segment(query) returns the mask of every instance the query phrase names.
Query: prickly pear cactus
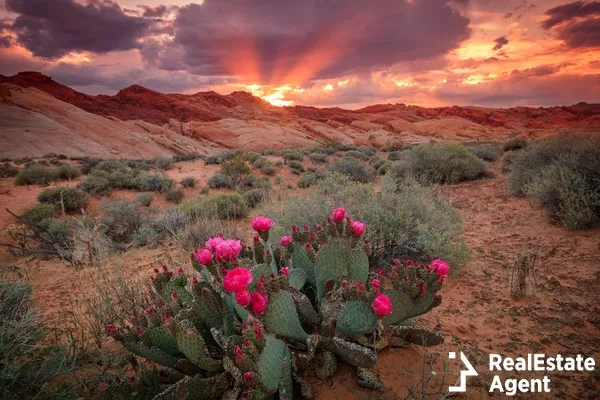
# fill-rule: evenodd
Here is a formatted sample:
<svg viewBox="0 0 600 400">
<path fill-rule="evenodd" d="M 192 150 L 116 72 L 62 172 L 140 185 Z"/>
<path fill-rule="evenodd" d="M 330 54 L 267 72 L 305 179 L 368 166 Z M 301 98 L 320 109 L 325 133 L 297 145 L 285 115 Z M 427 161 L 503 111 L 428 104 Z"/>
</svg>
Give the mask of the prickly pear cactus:
<svg viewBox="0 0 600 400">
<path fill-rule="evenodd" d="M 139 376 L 134 381 L 136 386 L 118 385 L 119 390 L 152 393 L 155 399 L 271 398 L 292 399 L 295 388 L 308 399 L 315 393 L 302 377 L 308 369 L 322 379 L 330 378 L 336 373 L 338 361 L 357 367 L 358 384 L 375 389 L 382 384 L 373 368 L 377 359 L 377 352 L 387 347 L 406 347 L 412 344 L 437 345 L 444 339 L 434 330 L 406 325 L 407 320 L 427 312 L 441 302 L 437 293 L 448 270 L 448 265 L 437 259 L 428 266 L 394 261 L 394 267 L 388 272 L 370 270 L 366 249 L 362 239 L 366 224 L 346 218 L 344 209 L 335 209 L 324 230 L 318 225 L 312 231 L 306 224 L 301 231 L 294 225 L 290 236 L 283 237 L 278 246 L 269 242 L 269 230 L 274 223 L 266 217 L 257 217 L 251 224 L 257 233 L 251 246 L 243 246 L 239 239 L 226 239 L 221 235 L 211 237 L 202 249 L 190 257 L 195 274 L 188 276 L 181 267 L 171 272 L 166 266 L 155 270 L 150 298 L 153 303 L 122 326 L 110 325 L 106 330 L 130 352 L 154 362 L 153 379 Z"/>
</svg>

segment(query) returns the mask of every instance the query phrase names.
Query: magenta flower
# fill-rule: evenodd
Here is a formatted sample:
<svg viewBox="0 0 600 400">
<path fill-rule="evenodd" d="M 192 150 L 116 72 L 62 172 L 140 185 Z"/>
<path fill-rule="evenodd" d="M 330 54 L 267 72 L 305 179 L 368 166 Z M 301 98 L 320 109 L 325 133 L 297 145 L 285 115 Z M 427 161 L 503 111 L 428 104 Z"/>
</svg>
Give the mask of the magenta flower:
<svg viewBox="0 0 600 400">
<path fill-rule="evenodd" d="M 291 244 L 293 240 L 291 236 L 283 236 L 280 240 L 280 242 L 281 246 L 286 247 Z"/>
<path fill-rule="evenodd" d="M 290 271 L 288 267 L 282 267 L 280 270 L 280 274 L 287 277 L 289 276 L 289 273 Z"/>
<path fill-rule="evenodd" d="M 245 307 L 249 305 L 251 300 L 251 296 L 249 292 L 250 291 L 244 290 L 241 291 L 236 293 L 236 301 L 240 306 Z"/>
<path fill-rule="evenodd" d="M 365 286 L 364 286 L 363 282 L 358 281 L 360 282 L 357 283 L 357 287 L 358 291 L 363 292 L 365 290 Z"/>
<path fill-rule="evenodd" d="M 210 250 L 205 249 L 201 249 L 197 254 L 197 258 L 198 262 L 202 265 L 210 265 L 213 259 L 213 255 Z"/>
<path fill-rule="evenodd" d="M 391 301 L 387 295 L 382 294 L 378 294 L 375 298 L 372 303 L 372 307 L 374 311 L 375 311 L 379 318 L 385 317 L 391 314 L 392 310 L 392 305 Z"/>
<path fill-rule="evenodd" d="M 435 259 L 429 264 L 428 269 L 432 272 L 433 272 L 437 273 L 439 277 L 444 277 L 448 274 L 450 267 L 447 263 L 440 259 Z"/>
<path fill-rule="evenodd" d="M 235 240 L 230 239 L 228 240 L 223 240 L 216 245 L 216 254 L 217 260 L 222 261 L 235 261 L 242 249 L 241 241 Z"/>
<path fill-rule="evenodd" d="M 371 283 L 371 290 L 376 293 L 379 292 L 380 286 L 380 281 L 377 279 L 373 279 Z"/>
<path fill-rule="evenodd" d="M 365 224 L 360 221 L 356 220 L 351 222 L 352 234 L 356 237 L 360 237 L 364 234 L 365 230 Z"/>
<path fill-rule="evenodd" d="M 247 371 L 249 372 L 245 372 L 243 376 L 244 380 L 247 384 L 251 384 L 253 382 L 254 378 L 254 373 L 251 371 Z"/>
<path fill-rule="evenodd" d="M 346 209 L 344 208 L 337 208 L 333 210 L 331 217 L 332 220 L 339 223 L 343 221 L 345 219 L 346 215 Z"/>
<path fill-rule="evenodd" d="M 178 268 L 176 272 L 177 272 L 177 275 L 182 276 L 180 275 L 184 275 L 185 272 L 183 268 L 181 267 L 179 268 Z"/>
<path fill-rule="evenodd" d="M 255 218 L 252 222 L 252 227 L 255 231 L 260 232 L 266 232 L 270 230 L 275 224 L 272 220 L 266 217 L 260 216 Z"/>
<path fill-rule="evenodd" d="M 261 315 L 265 311 L 267 304 L 267 298 L 266 296 L 261 294 L 262 293 L 254 292 L 251 297 L 252 307 L 252 311 L 257 314 Z"/>
<path fill-rule="evenodd" d="M 238 293 L 246 290 L 248 285 L 252 282 L 253 279 L 251 271 L 244 268 L 238 267 L 232 269 L 228 271 L 223 280 L 223 286 L 228 292 Z"/>
</svg>

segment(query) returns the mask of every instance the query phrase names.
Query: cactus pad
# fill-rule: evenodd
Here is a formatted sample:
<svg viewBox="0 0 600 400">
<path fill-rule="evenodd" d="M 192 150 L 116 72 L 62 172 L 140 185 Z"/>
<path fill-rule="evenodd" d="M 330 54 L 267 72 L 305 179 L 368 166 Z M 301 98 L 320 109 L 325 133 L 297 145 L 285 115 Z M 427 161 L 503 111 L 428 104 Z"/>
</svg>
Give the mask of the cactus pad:
<svg viewBox="0 0 600 400">
<path fill-rule="evenodd" d="M 304 343 L 307 339 L 308 335 L 301 326 L 300 322 L 294 301 L 289 293 L 285 291 L 279 291 L 270 296 L 264 316 L 264 322 L 268 331 L 278 336 Z"/>
<path fill-rule="evenodd" d="M 179 355 L 180 353 L 175 337 L 171 333 L 165 326 L 159 326 L 150 329 L 146 331 L 145 336 L 147 336 L 151 342 L 153 346 L 154 346 L 173 356 Z"/>
<path fill-rule="evenodd" d="M 316 287 L 315 267 L 313 263 L 309 258 L 304 245 L 302 244 L 294 244 L 294 250 L 292 254 L 292 260 L 294 268 L 303 270 L 306 274 L 307 280 L 311 285 Z"/>
<path fill-rule="evenodd" d="M 377 319 L 376 315 L 369 305 L 359 299 L 347 302 L 341 311 L 338 316 L 336 327 L 336 334 L 345 337 L 353 338 L 373 331 L 376 327 Z"/>
<path fill-rule="evenodd" d="M 271 336 L 267 336 L 265 346 L 260 356 L 258 364 L 258 372 L 262 384 L 269 393 L 275 393 L 279 386 L 281 380 L 286 347 L 286 343 Z"/>
<path fill-rule="evenodd" d="M 177 341 L 179 348 L 186 357 L 200 368 L 207 371 L 214 372 L 220 371 L 222 368 L 221 362 L 212 358 L 207 349 L 204 340 L 198 331 L 190 324 L 185 321 L 181 321 L 177 327 Z"/>
</svg>

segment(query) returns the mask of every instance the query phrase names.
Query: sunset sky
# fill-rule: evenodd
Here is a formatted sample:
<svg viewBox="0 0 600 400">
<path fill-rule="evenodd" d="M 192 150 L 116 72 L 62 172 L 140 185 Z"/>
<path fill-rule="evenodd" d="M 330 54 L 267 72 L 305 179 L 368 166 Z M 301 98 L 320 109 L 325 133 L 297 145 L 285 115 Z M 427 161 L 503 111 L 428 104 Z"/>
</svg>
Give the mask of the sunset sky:
<svg viewBox="0 0 600 400">
<path fill-rule="evenodd" d="M 62 83 L 89 94 L 114 94 L 120 89 L 135 83 L 163 92 L 193 93 L 210 89 L 224 94 L 237 90 L 249 91 L 277 105 L 296 104 L 353 108 L 379 103 L 402 103 L 419 105 L 546 106 L 600 101 L 600 1 L 524 0 L 208 0 L 201 2 L 178 0 L 0 0 L 0 73 L 10 75 L 23 70 L 42 71 Z"/>
</svg>

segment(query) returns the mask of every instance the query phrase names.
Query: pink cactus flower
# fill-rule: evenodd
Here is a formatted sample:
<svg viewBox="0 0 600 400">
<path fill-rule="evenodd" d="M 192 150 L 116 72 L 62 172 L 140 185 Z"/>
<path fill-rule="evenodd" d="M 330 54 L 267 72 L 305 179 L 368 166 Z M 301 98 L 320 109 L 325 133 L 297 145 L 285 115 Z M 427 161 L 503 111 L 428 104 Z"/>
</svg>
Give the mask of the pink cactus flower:
<svg viewBox="0 0 600 400">
<path fill-rule="evenodd" d="M 245 359 L 245 355 L 240 347 L 236 345 L 233 348 L 235 359 L 236 364 L 239 365 L 243 363 Z"/>
<path fill-rule="evenodd" d="M 171 290 L 170 293 L 171 297 L 175 299 L 178 297 L 178 292 L 174 290 Z"/>
<path fill-rule="evenodd" d="M 331 219 L 336 222 L 338 223 L 343 222 L 346 217 L 346 209 L 344 208 L 338 208 L 334 209 L 331 215 Z"/>
<path fill-rule="evenodd" d="M 292 243 L 293 241 L 292 237 L 290 236 L 283 236 L 280 240 L 280 242 L 281 246 L 286 247 Z"/>
<path fill-rule="evenodd" d="M 194 287 L 198 285 L 199 283 L 199 281 L 195 275 L 193 278 L 192 276 L 192 286 L 194 286 Z"/>
<path fill-rule="evenodd" d="M 450 267 L 447 263 L 440 259 L 435 259 L 429 264 L 428 269 L 433 272 L 437 273 L 439 277 L 444 277 L 448 274 Z"/>
<path fill-rule="evenodd" d="M 253 279 L 251 271 L 247 269 L 239 267 L 237 267 L 228 271 L 224 278 L 223 282 L 223 286 L 226 290 L 234 293 L 238 293 L 246 290 L 247 286 L 251 283 Z"/>
<path fill-rule="evenodd" d="M 225 240 L 221 237 L 211 237 L 205 244 L 205 249 L 206 249 L 212 252 L 216 252 L 217 246 Z"/>
<path fill-rule="evenodd" d="M 357 283 L 357 287 L 358 291 L 363 292 L 365 291 L 365 287 L 363 283 L 363 282 L 358 281 L 360 282 Z"/>
<path fill-rule="evenodd" d="M 184 275 L 185 271 L 182 267 L 181 267 L 176 270 L 178 271 L 176 271 L 178 276 Z"/>
<path fill-rule="evenodd" d="M 223 240 L 216 245 L 216 254 L 217 260 L 222 261 L 235 261 L 242 249 L 241 241 L 237 240 L 227 239 L 229 240 Z"/>
<path fill-rule="evenodd" d="M 275 222 L 268 218 L 263 216 L 260 216 L 255 218 L 252 222 L 252 227 L 255 231 L 260 232 L 266 232 L 270 230 L 275 224 Z"/>
<path fill-rule="evenodd" d="M 254 373 L 251 371 L 247 371 L 249 372 L 245 372 L 243 376 L 244 380 L 247 384 L 252 384 L 254 380 Z"/>
<path fill-rule="evenodd" d="M 206 249 L 201 249 L 197 254 L 197 258 L 198 262 L 202 265 L 210 265 L 213 260 L 213 255 L 210 250 Z"/>
<path fill-rule="evenodd" d="M 385 317 L 391 314 L 392 310 L 392 305 L 391 301 L 387 295 L 382 294 L 378 294 L 375 298 L 372 303 L 372 307 L 374 311 L 375 311 L 379 318 Z"/>
<path fill-rule="evenodd" d="M 288 267 L 282 267 L 280 270 L 280 274 L 287 277 L 289 276 L 289 273 L 290 271 Z"/>
<path fill-rule="evenodd" d="M 365 224 L 360 221 L 356 220 L 351 222 L 352 234 L 356 237 L 360 237 L 364 234 L 365 230 Z"/>
<path fill-rule="evenodd" d="M 249 305 L 251 300 L 251 296 L 249 292 L 250 291 L 244 290 L 241 291 L 236 293 L 236 301 L 240 306 L 245 307 Z"/>
<path fill-rule="evenodd" d="M 371 289 L 373 292 L 378 293 L 380 289 L 380 281 L 377 279 L 373 279 L 371 283 Z"/>
<path fill-rule="evenodd" d="M 267 297 L 260 293 L 256 292 L 254 293 L 253 293 L 251 298 L 252 304 L 252 311 L 257 314 L 261 315 L 265 311 L 267 304 Z"/>
<path fill-rule="evenodd" d="M 256 326 L 254 329 L 254 334 L 256 338 L 260 340 L 264 339 L 262 328 L 260 326 Z"/>
<path fill-rule="evenodd" d="M 321 225 L 319 224 L 316 225 L 316 230 L 317 232 L 321 232 L 323 229 Z"/>
</svg>

